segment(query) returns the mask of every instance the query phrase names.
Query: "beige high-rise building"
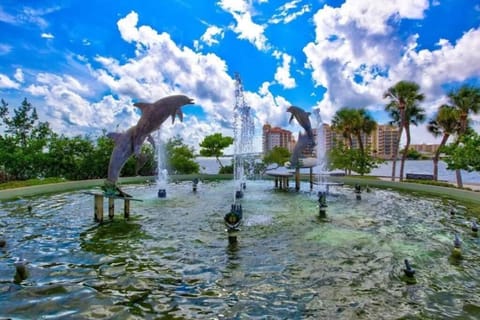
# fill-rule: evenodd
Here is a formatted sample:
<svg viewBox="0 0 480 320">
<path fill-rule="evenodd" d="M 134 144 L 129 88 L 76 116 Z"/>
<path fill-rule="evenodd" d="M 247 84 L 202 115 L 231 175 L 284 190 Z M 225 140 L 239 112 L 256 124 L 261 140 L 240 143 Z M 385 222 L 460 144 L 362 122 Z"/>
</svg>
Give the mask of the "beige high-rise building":
<svg viewBox="0 0 480 320">
<path fill-rule="evenodd" d="M 392 159 L 395 151 L 399 133 L 399 130 L 397 126 L 387 125 L 378 125 L 373 135 L 375 135 L 374 140 L 373 149 L 373 155 L 379 158 L 386 159 Z"/>
<path fill-rule="evenodd" d="M 397 126 L 385 125 L 378 125 L 376 129 L 369 135 L 363 135 L 362 140 L 366 149 L 370 151 L 373 156 L 384 159 L 392 159 L 396 146 L 399 131 Z M 295 143 L 291 132 L 277 127 L 273 128 L 267 123 L 263 128 L 263 152 L 264 154 L 276 146 L 281 146 L 286 148 L 292 153 Z M 339 133 L 334 131 L 329 124 L 324 123 L 321 128 L 322 132 L 320 133 L 323 137 L 322 141 L 318 141 L 317 134 L 317 130 L 313 128 L 314 137 L 316 145 L 313 149 L 307 148 L 303 151 L 304 156 L 315 156 L 317 147 L 324 148 L 325 153 L 334 148 L 339 141 L 344 141 L 344 137 Z M 353 147 L 358 149 L 358 142 L 356 138 L 353 139 Z"/>
<path fill-rule="evenodd" d="M 435 154 L 435 153 L 439 147 L 439 144 L 428 144 L 422 143 L 424 144 L 411 144 L 408 149 L 412 149 L 417 151 L 422 154 L 431 156 L 431 155 Z"/>
<path fill-rule="evenodd" d="M 375 130 L 369 135 L 363 135 L 362 140 L 365 148 L 370 151 L 373 156 L 385 159 L 392 159 L 393 154 L 398 135 L 398 129 L 396 126 L 384 125 L 378 125 L 376 130 Z M 327 124 L 323 124 L 322 129 L 324 140 L 324 146 L 327 153 L 330 150 L 340 141 L 345 141 L 341 134 L 332 130 L 331 126 Z M 358 149 L 358 140 L 353 138 L 353 147 Z"/>
<path fill-rule="evenodd" d="M 276 146 L 283 147 L 292 152 L 295 144 L 295 140 L 293 138 L 291 131 L 279 128 L 280 127 L 273 127 L 269 124 L 264 124 L 262 132 L 262 151 L 264 155 L 271 150 Z"/>
</svg>

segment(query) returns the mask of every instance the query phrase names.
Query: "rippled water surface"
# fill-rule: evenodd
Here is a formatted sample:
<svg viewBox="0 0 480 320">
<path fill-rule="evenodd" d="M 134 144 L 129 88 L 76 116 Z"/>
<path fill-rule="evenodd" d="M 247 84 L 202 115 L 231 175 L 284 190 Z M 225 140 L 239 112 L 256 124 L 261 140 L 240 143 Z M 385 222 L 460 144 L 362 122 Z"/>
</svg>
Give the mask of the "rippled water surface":
<svg viewBox="0 0 480 320">
<path fill-rule="evenodd" d="M 191 183 L 169 184 L 167 199 L 157 199 L 155 186 L 131 186 L 124 189 L 144 201 L 131 203 L 131 219 L 123 220 L 121 202 L 116 202 L 116 215 L 113 221 L 99 225 L 93 221 L 93 198 L 81 191 L 0 203 L 0 231 L 7 244 L 0 252 L 0 316 L 24 319 L 96 319 L 425 319 L 478 319 L 480 312 L 480 241 L 471 231 L 468 211 L 457 203 L 377 189 L 362 194 L 362 200 L 357 201 L 351 187 L 336 187 L 328 197 L 327 220 L 320 220 L 315 192 L 282 192 L 273 190 L 273 181 L 249 181 L 242 202 L 244 218 L 237 245 L 228 245 L 223 218 L 230 208 L 233 198 L 233 182 L 207 182 L 199 184 L 197 193 L 193 193 Z M 25 259 L 29 278 L 14 282 L 15 261 Z M 450 257 L 455 232 L 462 238 L 462 260 Z M 403 260 L 408 258 L 417 272 L 413 283 L 403 275 Z M 453 217 L 449 214 L 452 207 L 458 213 Z"/>
</svg>

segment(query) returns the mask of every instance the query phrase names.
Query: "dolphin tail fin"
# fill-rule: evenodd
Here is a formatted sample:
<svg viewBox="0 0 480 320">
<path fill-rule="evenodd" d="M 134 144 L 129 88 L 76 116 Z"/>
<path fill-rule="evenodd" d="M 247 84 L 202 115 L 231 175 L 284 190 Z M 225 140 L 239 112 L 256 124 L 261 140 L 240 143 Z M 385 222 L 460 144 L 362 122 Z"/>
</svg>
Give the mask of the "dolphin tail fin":
<svg viewBox="0 0 480 320">
<path fill-rule="evenodd" d="M 156 150 L 156 146 L 155 141 L 151 135 L 150 134 L 147 136 L 147 140 L 152 146 L 153 150 Z"/>
</svg>

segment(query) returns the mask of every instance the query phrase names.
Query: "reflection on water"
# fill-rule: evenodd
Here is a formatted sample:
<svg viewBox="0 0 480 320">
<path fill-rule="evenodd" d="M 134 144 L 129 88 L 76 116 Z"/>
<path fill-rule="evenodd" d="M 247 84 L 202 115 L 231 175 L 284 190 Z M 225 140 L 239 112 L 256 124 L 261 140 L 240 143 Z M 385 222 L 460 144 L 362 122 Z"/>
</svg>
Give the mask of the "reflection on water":
<svg viewBox="0 0 480 320">
<path fill-rule="evenodd" d="M 0 250 L 0 317 L 92 319 L 322 319 L 397 319 L 452 318 L 475 319 L 480 311 L 480 271 L 478 267 L 480 242 L 470 231 L 468 212 L 462 206 L 432 198 L 417 198 L 391 191 L 374 189 L 357 202 L 352 188 L 338 188 L 328 197 L 327 219 L 319 219 L 316 192 L 275 192 L 271 181 L 253 181 L 248 183 L 242 203 L 245 221 L 236 244 L 228 244 L 223 218 L 230 205 L 232 182 L 207 182 L 199 184 L 197 193 L 192 192 L 191 183 L 171 184 L 168 198 L 158 200 L 156 186 L 131 186 L 125 190 L 144 201 L 132 203 L 131 220 L 125 221 L 119 211 L 113 221 L 98 225 L 93 221 L 93 198 L 79 192 L 0 203 L 0 232 L 8 244 Z M 19 283 L 13 282 L 17 259 L 27 260 L 28 278 Z M 462 259 L 452 260 L 450 255 L 456 232 L 462 238 Z M 408 283 L 403 273 L 404 259 L 408 259 L 417 271 L 415 281 Z M 449 212 L 454 205 L 458 212 L 453 218 Z"/>
</svg>

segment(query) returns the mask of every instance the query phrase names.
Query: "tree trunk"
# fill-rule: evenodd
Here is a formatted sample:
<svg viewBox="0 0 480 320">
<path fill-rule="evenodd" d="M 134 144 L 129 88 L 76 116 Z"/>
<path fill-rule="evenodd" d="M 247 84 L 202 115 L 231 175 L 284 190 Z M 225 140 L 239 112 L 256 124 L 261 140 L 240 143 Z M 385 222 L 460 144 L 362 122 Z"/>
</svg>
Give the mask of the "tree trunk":
<svg viewBox="0 0 480 320">
<path fill-rule="evenodd" d="M 457 146 L 462 135 L 464 135 L 466 131 L 468 122 L 468 113 L 463 112 L 460 116 L 460 133 L 457 138 L 456 141 Z M 457 188 L 463 188 L 463 181 L 461 171 L 460 169 L 456 169 L 455 173 L 456 173 Z"/>
<path fill-rule="evenodd" d="M 403 127 L 400 127 L 399 130 L 398 138 L 397 139 L 394 151 L 392 158 L 392 172 L 391 181 L 395 181 L 396 171 L 396 165 L 398 154 L 401 137 L 403 131 Z"/>
<path fill-rule="evenodd" d="M 445 145 L 448 140 L 449 136 L 449 134 L 445 133 L 442 138 L 441 142 L 438 148 L 435 153 L 435 154 L 433 158 L 433 177 L 434 181 L 437 181 L 438 179 L 438 164 L 440 156 L 440 149 Z"/>
<path fill-rule="evenodd" d="M 408 150 L 410 145 L 411 139 L 410 132 L 408 124 L 406 127 L 405 125 L 406 139 L 406 143 L 403 154 L 402 153 L 399 180 L 402 181 L 403 181 L 404 172 L 404 168 L 405 162 L 408 152 Z"/>
<path fill-rule="evenodd" d="M 459 188 L 463 188 L 463 183 L 462 178 L 461 171 L 460 169 L 456 169 L 456 173 L 457 187 Z"/>
<path fill-rule="evenodd" d="M 218 156 L 216 156 L 216 159 L 218 163 L 220 166 L 220 168 L 223 168 L 224 167 L 220 160 Z"/>
</svg>

